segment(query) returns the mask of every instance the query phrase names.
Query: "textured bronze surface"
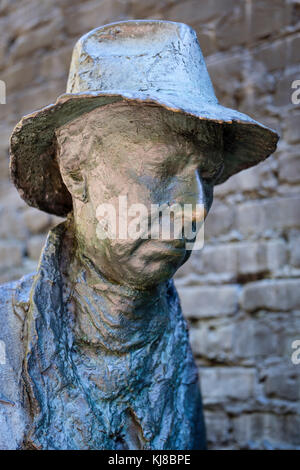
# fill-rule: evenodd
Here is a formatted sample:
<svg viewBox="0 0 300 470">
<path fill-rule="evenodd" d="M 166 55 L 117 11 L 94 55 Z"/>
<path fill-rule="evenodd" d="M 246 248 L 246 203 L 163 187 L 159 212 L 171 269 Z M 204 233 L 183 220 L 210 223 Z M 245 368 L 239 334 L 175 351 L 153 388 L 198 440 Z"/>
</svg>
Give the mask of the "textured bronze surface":
<svg viewBox="0 0 300 470">
<path fill-rule="evenodd" d="M 13 179 L 21 194 L 28 203 L 49 212 L 68 216 L 67 221 L 50 231 L 36 274 L 1 289 L 0 323 L 8 343 L 6 366 L 0 369 L 0 389 L 3 406 L 0 425 L 0 447 L 4 441 L 7 448 L 50 449 L 205 449 L 205 431 L 197 372 L 189 344 L 187 328 L 172 279 L 175 272 L 190 256 L 186 238 L 116 237 L 100 238 L 98 212 L 100 204 L 109 204 L 120 220 L 119 196 L 126 197 L 128 205 L 139 204 L 150 210 L 153 204 L 202 204 L 204 217 L 212 205 L 213 185 L 267 157 L 275 148 L 277 135 L 244 115 L 222 107 L 217 103 L 194 32 L 188 26 L 167 22 L 146 21 L 121 23 L 100 28 L 83 37 L 75 48 L 67 93 L 57 103 L 24 118 L 16 128 L 11 139 L 11 167 Z M 189 225 L 194 225 L 199 216 L 194 212 Z"/>
</svg>

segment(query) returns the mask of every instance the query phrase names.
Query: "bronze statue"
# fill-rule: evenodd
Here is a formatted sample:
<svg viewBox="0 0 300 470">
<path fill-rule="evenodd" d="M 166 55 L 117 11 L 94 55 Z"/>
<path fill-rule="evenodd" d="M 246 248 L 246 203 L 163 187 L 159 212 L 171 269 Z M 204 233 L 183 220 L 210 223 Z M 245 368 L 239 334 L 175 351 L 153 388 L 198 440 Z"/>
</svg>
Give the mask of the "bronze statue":
<svg viewBox="0 0 300 470">
<path fill-rule="evenodd" d="M 120 22 L 95 29 L 81 38 L 74 49 L 67 90 L 55 103 L 23 118 L 14 130 L 11 139 L 11 172 L 13 181 L 25 201 L 31 206 L 68 218 L 49 233 L 36 273 L 0 288 L 0 339 L 6 344 L 6 363 L 0 366 L 0 448 L 12 449 L 205 449 L 205 432 L 198 378 L 188 339 L 188 333 L 172 278 L 175 272 L 190 256 L 192 248 L 187 246 L 184 231 L 181 239 L 151 238 L 144 225 L 145 237 L 107 236 L 107 226 L 99 222 L 99 206 L 111 207 L 120 227 L 124 214 L 119 202 L 123 196 L 129 206 L 138 204 L 148 209 L 154 204 L 202 204 L 206 215 L 212 203 L 214 185 L 224 182 L 232 175 L 265 159 L 276 149 L 277 134 L 243 114 L 218 105 L 195 33 L 190 27 L 179 23 L 146 20 Z M 193 211 L 190 226 L 199 221 Z"/>
</svg>

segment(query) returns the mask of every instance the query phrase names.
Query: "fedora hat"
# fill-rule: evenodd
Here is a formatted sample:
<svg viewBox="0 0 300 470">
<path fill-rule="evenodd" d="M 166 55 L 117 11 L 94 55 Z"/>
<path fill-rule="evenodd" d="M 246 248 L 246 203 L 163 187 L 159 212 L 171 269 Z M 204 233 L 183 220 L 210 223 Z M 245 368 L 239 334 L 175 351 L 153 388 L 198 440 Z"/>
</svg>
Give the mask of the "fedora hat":
<svg viewBox="0 0 300 470">
<path fill-rule="evenodd" d="M 199 133 L 204 120 L 209 122 L 214 126 L 221 126 L 223 131 L 223 141 L 224 169 L 214 184 L 220 184 L 236 173 L 254 165 L 268 157 L 275 150 L 278 139 L 276 132 L 255 121 L 246 115 L 220 105 L 216 97 L 194 30 L 185 24 L 158 20 L 140 20 L 114 23 L 95 29 L 82 37 L 74 47 L 66 93 L 60 96 L 55 103 L 24 117 L 14 129 L 10 140 L 11 170 L 12 179 L 22 197 L 29 205 L 59 216 L 64 216 L 72 210 L 72 198 L 61 177 L 56 156 L 57 148 L 55 132 L 58 128 L 98 107 L 121 101 L 159 106 L 171 113 L 178 113 L 179 121 L 186 122 L 187 115 L 199 123 Z"/>
</svg>

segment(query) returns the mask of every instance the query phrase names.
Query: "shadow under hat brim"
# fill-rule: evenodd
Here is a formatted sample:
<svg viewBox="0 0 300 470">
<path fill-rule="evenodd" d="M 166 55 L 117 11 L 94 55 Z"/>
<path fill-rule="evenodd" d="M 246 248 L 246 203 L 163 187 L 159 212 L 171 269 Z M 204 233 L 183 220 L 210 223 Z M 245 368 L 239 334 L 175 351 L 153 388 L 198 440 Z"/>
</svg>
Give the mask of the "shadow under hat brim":
<svg viewBox="0 0 300 470">
<path fill-rule="evenodd" d="M 224 154 L 224 170 L 214 184 L 220 184 L 237 172 L 255 165 L 266 158 L 275 151 L 278 138 L 277 133 L 253 120 L 248 116 L 215 103 L 211 104 L 188 100 L 181 96 L 168 95 L 164 97 L 139 93 L 135 93 L 108 91 L 110 92 L 93 92 L 61 95 L 55 103 L 22 118 L 13 131 L 10 141 L 10 167 L 12 180 L 24 200 L 31 206 L 52 214 L 65 217 L 72 209 L 72 198 L 62 179 L 56 157 L 57 147 L 55 132 L 58 128 L 98 107 L 118 102 L 125 101 L 132 103 L 161 106 L 167 110 L 202 120 L 207 120 L 223 127 Z"/>
</svg>

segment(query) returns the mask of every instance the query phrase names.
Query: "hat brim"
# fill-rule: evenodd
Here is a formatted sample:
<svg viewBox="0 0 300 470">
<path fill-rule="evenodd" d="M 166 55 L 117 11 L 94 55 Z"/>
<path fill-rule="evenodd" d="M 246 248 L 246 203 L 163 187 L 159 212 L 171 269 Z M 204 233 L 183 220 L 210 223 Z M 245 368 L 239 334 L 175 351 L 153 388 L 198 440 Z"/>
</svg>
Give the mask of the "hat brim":
<svg viewBox="0 0 300 470">
<path fill-rule="evenodd" d="M 65 217 L 72 209 L 72 198 L 62 179 L 56 157 L 56 140 L 55 131 L 62 126 L 97 107 L 123 101 L 160 106 L 171 112 L 175 112 L 202 120 L 207 120 L 223 127 L 224 154 L 224 169 L 215 184 L 222 183 L 235 173 L 255 165 L 266 158 L 275 151 L 277 142 L 279 137 L 276 132 L 258 123 L 246 115 L 214 103 L 204 103 L 188 100 L 183 96 L 163 95 L 123 92 L 113 90 L 108 92 L 93 92 L 61 95 L 55 103 L 22 118 L 13 131 L 10 141 L 10 161 L 11 177 L 21 196 L 29 205 L 49 213 Z"/>
</svg>

